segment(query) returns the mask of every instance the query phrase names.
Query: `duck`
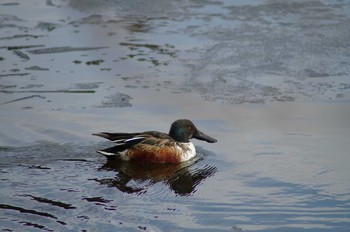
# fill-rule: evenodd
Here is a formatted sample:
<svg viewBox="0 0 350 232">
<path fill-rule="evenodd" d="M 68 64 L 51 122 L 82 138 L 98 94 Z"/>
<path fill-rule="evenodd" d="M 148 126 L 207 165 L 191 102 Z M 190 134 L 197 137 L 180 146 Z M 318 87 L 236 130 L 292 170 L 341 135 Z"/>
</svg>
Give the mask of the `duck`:
<svg viewBox="0 0 350 232">
<path fill-rule="evenodd" d="M 196 139 L 208 142 L 209 143 L 215 143 L 218 141 L 214 138 L 209 136 L 197 129 L 193 122 L 187 119 L 178 119 L 172 123 L 168 134 L 156 131 L 150 131 L 131 133 L 119 133 L 101 132 L 92 134 L 92 135 L 104 138 L 111 141 L 116 144 L 112 147 L 101 150 L 97 150 L 96 152 L 104 156 L 109 160 L 118 159 L 124 161 L 131 161 L 147 163 L 181 163 L 193 159 L 196 155 L 196 150 L 194 145 L 189 139 Z"/>
</svg>

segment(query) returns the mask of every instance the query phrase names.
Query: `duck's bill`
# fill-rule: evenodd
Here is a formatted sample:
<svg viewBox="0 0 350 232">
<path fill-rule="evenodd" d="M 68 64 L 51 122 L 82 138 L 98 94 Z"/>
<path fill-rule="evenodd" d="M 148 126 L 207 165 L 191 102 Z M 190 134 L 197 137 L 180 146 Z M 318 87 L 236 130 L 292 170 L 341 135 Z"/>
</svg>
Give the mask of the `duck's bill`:
<svg viewBox="0 0 350 232">
<path fill-rule="evenodd" d="M 207 135 L 200 131 L 197 131 L 197 132 L 193 137 L 197 139 L 205 141 L 209 143 L 213 143 L 217 142 L 217 140 Z"/>
</svg>

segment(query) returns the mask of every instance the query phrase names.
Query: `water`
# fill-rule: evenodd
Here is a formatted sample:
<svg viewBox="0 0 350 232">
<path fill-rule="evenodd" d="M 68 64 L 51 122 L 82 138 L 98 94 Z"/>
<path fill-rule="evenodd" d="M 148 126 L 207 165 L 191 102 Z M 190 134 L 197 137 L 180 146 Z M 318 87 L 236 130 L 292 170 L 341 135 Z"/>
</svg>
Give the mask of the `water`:
<svg viewBox="0 0 350 232">
<path fill-rule="evenodd" d="M 0 3 L 0 216 L 1 231 L 291 231 L 350 231 L 349 135 L 350 129 L 349 29 L 349 1 L 290 1 L 283 3 L 276 1 L 78 1 L 43 1 L 31 0 Z M 205 133 L 219 140 L 215 145 L 193 140 L 199 153 L 193 161 L 175 165 L 149 165 L 109 162 L 94 151 L 111 145 L 90 134 L 101 131 L 129 132 L 148 130 L 168 131 L 170 123 L 179 118 L 189 118 Z"/>
</svg>

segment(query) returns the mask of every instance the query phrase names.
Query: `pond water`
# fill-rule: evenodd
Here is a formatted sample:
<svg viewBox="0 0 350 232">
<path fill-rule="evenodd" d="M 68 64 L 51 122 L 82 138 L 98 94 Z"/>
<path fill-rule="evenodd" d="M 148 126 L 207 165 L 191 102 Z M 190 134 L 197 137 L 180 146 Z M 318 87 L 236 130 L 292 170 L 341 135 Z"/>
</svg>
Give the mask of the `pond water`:
<svg viewBox="0 0 350 232">
<path fill-rule="evenodd" d="M 26 0 L 0 2 L 0 231 L 295 231 L 350 231 L 350 65 L 349 42 L 350 6 L 349 1 L 224 1 L 148 1 Z M 108 161 L 94 151 L 112 144 L 90 134 L 101 131 L 130 132 L 153 130 L 168 132 L 171 122 L 180 118 L 190 118 L 200 130 L 219 140 L 215 145 L 196 140 L 197 158 L 181 164 L 149 165 Z"/>
</svg>

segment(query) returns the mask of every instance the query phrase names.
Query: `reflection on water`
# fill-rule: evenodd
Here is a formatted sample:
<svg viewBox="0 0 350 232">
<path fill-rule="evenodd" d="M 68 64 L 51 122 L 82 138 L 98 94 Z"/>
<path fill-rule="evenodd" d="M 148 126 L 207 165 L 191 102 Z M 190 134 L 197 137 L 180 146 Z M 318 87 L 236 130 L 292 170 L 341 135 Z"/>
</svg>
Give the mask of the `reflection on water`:
<svg viewBox="0 0 350 232">
<path fill-rule="evenodd" d="M 108 161 L 99 169 L 116 172 L 116 176 L 114 178 L 100 179 L 94 179 L 100 183 L 110 187 L 114 187 L 125 193 L 136 193 L 141 194 L 146 193 L 148 188 L 156 183 L 161 182 L 170 187 L 170 189 L 179 195 L 185 196 L 190 195 L 195 192 L 198 185 L 207 178 L 215 174 L 217 168 L 211 165 L 207 165 L 202 168 L 196 168 L 196 163 L 201 162 L 202 158 L 187 162 L 176 164 L 147 164 L 135 162 L 126 162 L 115 160 Z"/>
</svg>

